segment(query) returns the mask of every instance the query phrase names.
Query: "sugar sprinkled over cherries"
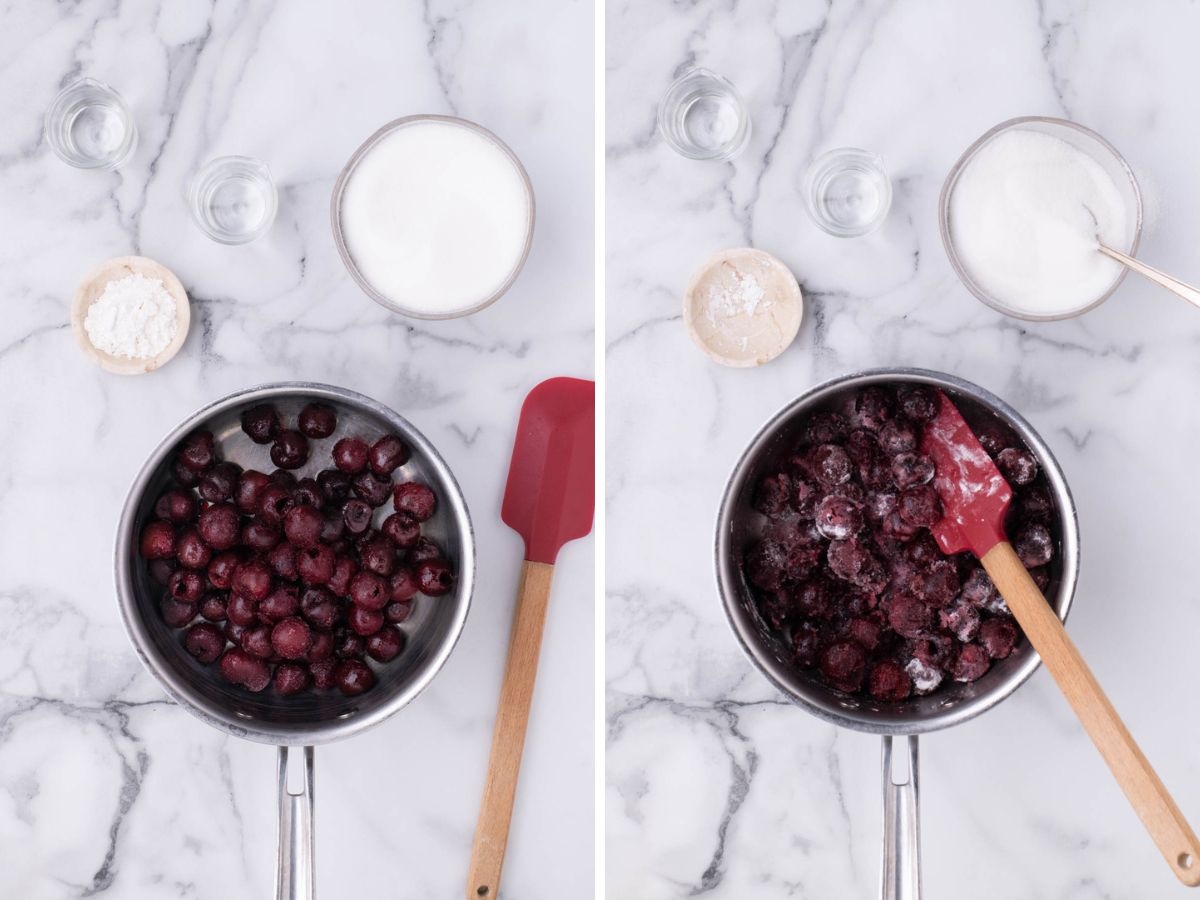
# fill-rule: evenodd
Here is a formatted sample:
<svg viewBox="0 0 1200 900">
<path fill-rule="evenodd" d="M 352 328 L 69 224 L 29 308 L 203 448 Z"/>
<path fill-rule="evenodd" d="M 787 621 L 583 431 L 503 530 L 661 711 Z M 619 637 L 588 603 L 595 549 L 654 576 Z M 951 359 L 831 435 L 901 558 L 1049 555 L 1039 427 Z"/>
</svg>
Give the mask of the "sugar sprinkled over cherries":
<svg viewBox="0 0 1200 900">
<path fill-rule="evenodd" d="M 765 625 L 780 637 L 797 669 L 812 670 L 836 691 L 866 694 L 880 702 L 898 702 L 934 691 L 946 683 L 975 681 L 985 675 L 994 661 L 1011 655 L 1023 636 L 988 576 L 971 553 L 945 556 L 928 531 L 944 514 L 933 484 L 934 462 L 919 451 L 923 427 L 935 418 L 939 405 L 936 389 L 924 384 L 871 385 L 831 408 L 816 411 L 798 426 L 799 443 L 761 474 L 752 494 L 752 507 L 767 523 L 742 550 L 742 570 L 757 599 Z M 1019 557 L 1043 589 L 1048 585 L 1060 533 L 1053 501 L 1036 457 L 1008 427 L 991 417 L 971 422 L 1015 494 L 1006 525 Z M 411 587 L 436 592 L 435 575 L 445 561 L 417 562 L 415 549 L 392 580 L 401 590 L 394 603 Z M 413 489 L 398 484 L 395 505 L 419 520 L 406 493 Z"/>
<path fill-rule="evenodd" d="M 358 436 L 343 437 L 332 446 L 329 466 L 312 477 L 299 477 L 318 445 L 337 431 L 337 412 L 327 404 L 311 402 L 302 409 L 293 429 L 273 404 L 258 404 L 241 412 L 241 427 L 249 441 L 267 446 L 275 470 L 269 474 L 223 461 L 213 433 L 198 429 L 182 440 L 169 467 L 175 481 L 155 500 L 152 517 L 141 529 L 138 546 L 151 582 L 161 586 L 160 614 L 168 627 L 179 629 L 182 647 L 198 664 L 214 666 L 224 680 L 255 693 L 271 688 L 281 696 L 335 688 L 352 697 L 371 689 L 379 679 L 376 670 L 402 655 L 408 640 L 399 625 L 409 619 L 415 602 L 449 593 L 457 579 L 440 546 L 422 534 L 422 526 L 437 513 L 438 497 L 429 485 L 406 479 L 400 471 L 410 459 L 410 446 L 399 436 L 387 433 L 370 443 Z M 375 528 L 375 510 L 391 499 L 395 509 Z M 1001 653 L 1005 635 L 997 632 L 990 655 Z"/>
</svg>

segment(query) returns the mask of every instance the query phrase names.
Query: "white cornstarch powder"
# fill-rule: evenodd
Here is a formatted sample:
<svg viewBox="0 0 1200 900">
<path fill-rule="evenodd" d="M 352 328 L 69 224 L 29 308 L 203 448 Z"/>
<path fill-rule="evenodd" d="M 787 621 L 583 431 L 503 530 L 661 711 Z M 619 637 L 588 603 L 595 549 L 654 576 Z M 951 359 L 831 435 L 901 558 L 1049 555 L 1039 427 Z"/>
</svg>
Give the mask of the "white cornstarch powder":
<svg viewBox="0 0 1200 900">
<path fill-rule="evenodd" d="M 89 340 L 98 349 L 113 356 L 140 359 L 153 358 L 167 348 L 175 336 L 178 324 L 176 302 L 160 280 L 134 273 L 107 283 L 101 295 L 89 308 L 84 324 Z"/>
<path fill-rule="evenodd" d="M 1123 270 L 1118 263 L 1098 252 L 1099 241 L 1116 249 L 1127 249 L 1130 239 L 1130 218 L 1124 198 L 1113 178 L 1092 156 L 1059 138 L 1029 129 L 1016 129 L 998 135 L 971 157 L 954 186 L 949 212 L 951 235 L 961 263 L 974 282 L 1013 311 L 1037 315 L 1060 315 L 1084 309 L 1110 289 Z"/>
</svg>

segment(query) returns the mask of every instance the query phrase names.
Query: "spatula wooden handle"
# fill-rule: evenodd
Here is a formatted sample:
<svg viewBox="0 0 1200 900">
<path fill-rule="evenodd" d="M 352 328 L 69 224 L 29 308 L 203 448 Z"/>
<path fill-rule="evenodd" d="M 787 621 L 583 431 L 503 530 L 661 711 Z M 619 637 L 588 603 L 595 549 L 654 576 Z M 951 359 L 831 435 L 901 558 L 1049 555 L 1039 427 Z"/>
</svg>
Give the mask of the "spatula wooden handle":
<svg viewBox="0 0 1200 900">
<path fill-rule="evenodd" d="M 1009 543 L 1001 541 L 982 557 L 982 562 L 991 579 L 1073 709 L 1176 876 L 1187 886 L 1200 885 L 1200 843 L 1172 798 L 1127 729 L 1064 628 L 1062 622 L 1039 590 Z"/>
<path fill-rule="evenodd" d="M 491 900 L 497 896 L 506 847 L 539 657 L 554 566 L 525 560 L 519 586 L 505 672 L 494 730 L 488 769 L 475 836 L 466 895 L 469 900 Z"/>
</svg>

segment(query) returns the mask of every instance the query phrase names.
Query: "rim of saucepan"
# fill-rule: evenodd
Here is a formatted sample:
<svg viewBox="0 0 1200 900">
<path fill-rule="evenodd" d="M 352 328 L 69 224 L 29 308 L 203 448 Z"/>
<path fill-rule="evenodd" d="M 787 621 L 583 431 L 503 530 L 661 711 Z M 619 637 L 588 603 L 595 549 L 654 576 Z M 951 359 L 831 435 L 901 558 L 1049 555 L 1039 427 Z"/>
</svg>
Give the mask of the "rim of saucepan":
<svg viewBox="0 0 1200 900">
<path fill-rule="evenodd" d="M 741 597 L 740 577 L 734 557 L 732 526 L 736 503 L 754 464 L 783 428 L 800 414 L 847 390 L 876 383 L 903 382 L 927 384 L 966 396 L 994 412 L 1020 435 L 1041 463 L 1061 519 L 1061 576 L 1056 596 L 1051 599 L 1057 613 L 1065 621 L 1074 593 L 1079 569 L 1079 540 L 1077 511 L 1061 468 L 1040 436 L 1011 406 L 979 386 L 949 374 L 916 368 L 877 368 L 840 376 L 814 386 L 781 409 L 762 426 L 735 464 L 721 500 L 715 544 L 716 576 L 725 613 L 743 651 L 768 680 L 795 703 L 820 719 L 859 731 L 895 735 L 924 733 L 960 724 L 993 707 L 1014 692 L 1037 668 L 1041 660 L 1031 646 L 1025 659 L 1004 677 L 969 697 L 918 716 L 886 715 L 865 705 L 855 712 L 845 706 L 855 700 L 805 678 L 775 658 L 762 643 L 762 633 Z M 936 691 L 928 698 L 937 698 L 942 692 Z"/>
<path fill-rule="evenodd" d="M 237 737 L 275 745 L 313 745 L 349 737 L 384 721 L 417 697 L 442 668 L 460 638 L 473 595 L 476 563 L 474 533 L 464 496 L 448 465 L 427 438 L 403 417 L 385 405 L 359 393 L 331 385 L 305 382 L 270 383 L 236 391 L 195 411 L 165 436 L 141 467 L 130 488 L 118 525 L 114 559 L 116 589 L 123 623 L 139 660 L 173 700 L 205 723 Z M 356 407 L 388 422 L 433 469 L 444 492 L 440 499 L 448 508 L 462 548 L 458 579 L 462 600 L 446 636 L 416 677 L 400 684 L 394 695 L 371 711 L 301 726 L 257 722 L 234 714 L 194 692 L 186 681 L 154 651 L 148 627 L 139 609 L 129 561 L 134 550 L 134 525 L 144 494 L 157 471 L 181 439 L 202 422 L 233 407 L 252 402 L 293 396 L 298 394 Z M 384 690 L 382 681 L 376 690 Z"/>
<path fill-rule="evenodd" d="M 390 311 L 407 317 L 428 320 L 439 320 L 466 317 L 485 309 L 507 292 L 520 274 L 531 250 L 536 217 L 535 198 L 532 183 L 524 166 L 511 148 L 493 132 L 478 123 L 458 117 L 433 114 L 418 114 L 395 119 L 382 126 L 363 142 L 350 158 L 336 180 L 331 196 L 330 215 L 335 244 L 341 260 L 358 287 L 377 303 Z M 366 154 L 377 144 L 395 130 L 415 123 L 432 121 L 446 123 L 470 129 L 490 140 L 512 161 L 524 185 L 529 204 L 524 245 L 522 252 L 509 275 L 491 295 L 471 307 L 449 313 L 433 314 L 420 312 L 409 309 L 378 291 L 361 273 L 346 244 L 341 221 L 341 206 L 345 190 L 354 171 Z"/>
<path fill-rule="evenodd" d="M 951 169 L 944 182 L 939 199 L 939 230 L 943 246 L 952 267 L 960 281 L 975 297 L 988 306 L 1008 316 L 1028 321 L 1055 321 L 1078 317 L 1094 309 L 1107 300 L 1120 287 L 1129 272 L 1124 266 L 1109 288 L 1092 303 L 1077 310 L 1051 315 L 1038 315 L 1013 309 L 992 296 L 975 282 L 961 262 L 950 231 L 949 216 L 950 199 L 957 181 L 968 163 L 981 148 L 1001 132 L 1031 124 L 1037 124 L 1068 129 L 1084 134 L 1107 151 L 1127 177 L 1135 200 L 1135 221 L 1131 240 L 1127 248 L 1120 248 L 1129 255 L 1135 255 L 1139 245 L 1143 224 L 1143 201 L 1139 185 L 1134 172 L 1120 152 L 1102 136 L 1090 128 L 1066 119 L 1042 116 L 1021 116 L 1004 121 L 991 128 L 970 145 Z"/>
</svg>

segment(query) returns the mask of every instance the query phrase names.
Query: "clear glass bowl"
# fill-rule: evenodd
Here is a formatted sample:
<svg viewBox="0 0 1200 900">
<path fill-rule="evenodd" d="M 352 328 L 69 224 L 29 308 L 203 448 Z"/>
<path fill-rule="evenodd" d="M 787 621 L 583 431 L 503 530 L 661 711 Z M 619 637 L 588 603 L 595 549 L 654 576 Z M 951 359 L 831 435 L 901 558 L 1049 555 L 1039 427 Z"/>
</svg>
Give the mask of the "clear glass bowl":
<svg viewBox="0 0 1200 900">
<path fill-rule="evenodd" d="M 707 69 L 697 68 L 688 71 L 673 82 L 665 94 L 658 111 L 658 128 L 663 138 L 675 151 L 688 158 L 702 160 L 722 160 L 734 157 L 744 149 L 751 132 L 750 119 L 744 102 L 731 82 Z"/>
<path fill-rule="evenodd" d="M 1028 116 L 1010 119 L 993 127 L 972 144 L 950 170 L 942 189 L 939 202 L 939 228 L 942 242 L 952 267 L 962 283 L 979 301 L 1008 316 L 1029 321 L 1051 321 L 1072 318 L 1094 309 L 1111 296 L 1126 277 L 1127 270 L 1123 267 L 1107 290 L 1086 306 L 1063 313 L 1040 315 L 1014 309 L 989 293 L 974 280 L 961 261 L 954 244 L 950 212 L 951 202 L 956 183 L 966 166 L 979 150 L 1000 134 L 1016 129 L 1023 129 L 1050 135 L 1066 142 L 1094 159 L 1110 176 L 1125 199 L 1131 225 L 1126 246 L 1114 247 L 1130 255 L 1135 255 L 1140 240 L 1143 218 L 1141 192 L 1134 174 L 1127 162 L 1111 144 L 1094 131 L 1071 121 L 1054 117 Z"/>
<path fill-rule="evenodd" d="M 838 148 L 826 152 L 817 158 L 807 170 L 804 181 L 804 198 L 812 220 L 826 233 L 839 237 L 857 237 L 871 233 L 881 225 L 890 210 L 893 189 L 882 159 L 873 152 L 855 148 Z"/>
<path fill-rule="evenodd" d="M 275 218 L 277 207 L 277 192 L 266 163 L 252 158 L 237 156 L 226 156 L 211 160 L 193 176 L 188 189 L 188 202 L 193 218 L 201 229 L 213 240 L 229 245 L 246 243 L 259 237 L 267 231 Z"/>
<path fill-rule="evenodd" d="M 92 78 L 85 78 L 67 85 L 56 96 L 45 113 L 44 127 L 47 143 L 59 158 L 73 167 L 89 169 L 114 169 L 127 160 L 137 145 L 137 130 L 130 111 L 118 93 L 107 85 Z"/>
</svg>

